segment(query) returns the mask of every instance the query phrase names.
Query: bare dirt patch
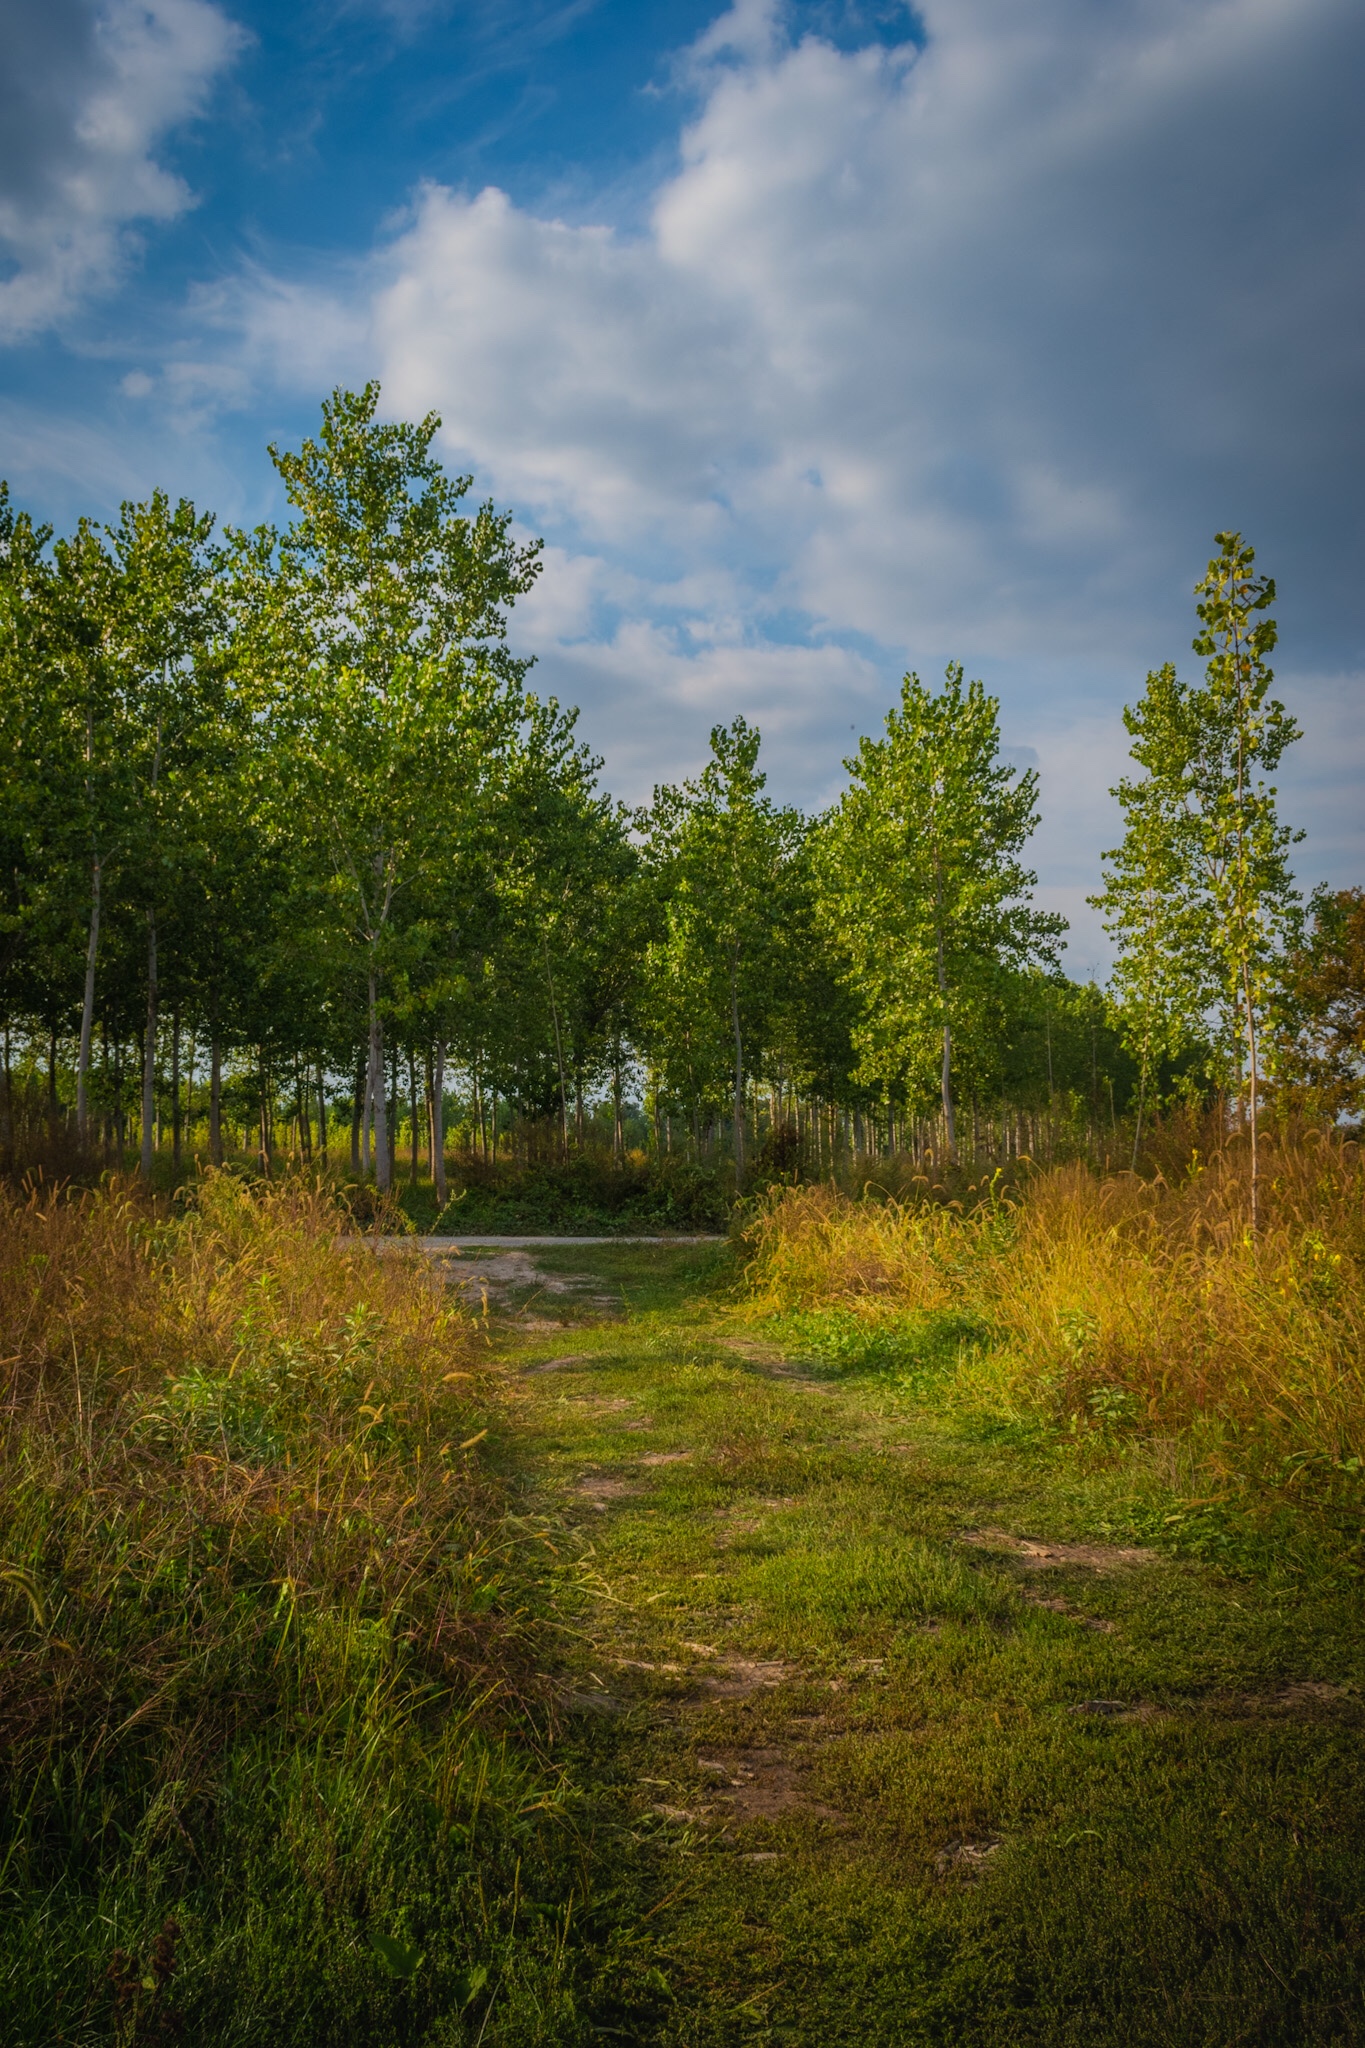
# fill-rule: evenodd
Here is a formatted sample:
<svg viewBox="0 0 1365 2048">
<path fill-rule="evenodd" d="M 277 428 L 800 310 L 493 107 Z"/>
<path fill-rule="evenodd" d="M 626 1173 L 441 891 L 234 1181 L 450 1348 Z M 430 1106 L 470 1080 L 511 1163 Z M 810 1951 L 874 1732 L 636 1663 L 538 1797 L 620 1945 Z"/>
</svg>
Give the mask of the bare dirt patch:
<svg viewBox="0 0 1365 2048">
<path fill-rule="evenodd" d="M 1236 1717 L 1282 1716 L 1303 1719 L 1338 1719 L 1345 1717 L 1355 1721 L 1365 1716 L 1360 1696 L 1355 1687 L 1320 1681 L 1298 1681 L 1287 1683 L 1264 1693 L 1250 1693 L 1213 1698 L 1205 1702 L 1207 1710 Z"/>
<path fill-rule="evenodd" d="M 588 1473 L 580 1476 L 575 1487 L 576 1493 L 604 1512 L 611 1502 L 639 1495 L 643 1489 L 635 1482 L 611 1476 Z"/>
<path fill-rule="evenodd" d="M 800 1673 L 777 1660 L 755 1660 L 739 1658 L 721 1660 L 716 1673 L 703 1675 L 699 1682 L 707 1694 L 716 1699 L 735 1699 L 747 1697 L 762 1691 L 775 1689 Z"/>
<path fill-rule="evenodd" d="M 639 1457 L 638 1462 L 641 1467 L 653 1468 L 690 1461 L 694 1455 L 691 1450 L 684 1449 L 668 1452 L 657 1452 L 647 1453 Z"/>
<path fill-rule="evenodd" d="M 1106 1699 L 1092 1699 L 1071 1704 L 1067 1710 L 1070 1715 L 1092 1717 L 1126 1723 L 1151 1721 L 1170 1711 L 1149 1702 L 1140 1702 Z"/>
<path fill-rule="evenodd" d="M 761 1340 L 726 1336 L 715 1340 L 724 1348 L 733 1352 L 766 1376 L 803 1390 L 832 1396 L 837 1390 L 827 1382 L 812 1376 L 798 1365 L 791 1362 L 775 1347 Z"/>
<path fill-rule="evenodd" d="M 530 1364 L 523 1369 L 529 1374 L 537 1374 L 553 1372 L 593 1363 L 593 1354 L 570 1354 Z M 562 1324 L 554 1323 L 543 1327 L 562 1328 Z"/>
<path fill-rule="evenodd" d="M 1147 1548 L 1055 1542 L 1016 1536 L 996 1528 L 962 1531 L 958 1540 L 973 1547 L 1014 1555 L 1026 1571 L 1072 1567 L 1082 1567 L 1102 1572 L 1134 1567 L 1157 1562 L 1157 1553 Z"/>
<path fill-rule="evenodd" d="M 1117 1625 L 1111 1621 L 1087 1615 L 1077 1609 L 1067 1600 L 1060 1598 L 1047 1598 L 1030 1593 L 1023 1596 L 1028 1605 L 1059 1614 L 1079 1626 L 1095 1632 L 1114 1633 Z"/>
<path fill-rule="evenodd" d="M 516 1248 L 474 1256 L 446 1253 L 433 1255 L 445 1281 L 466 1295 L 482 1298 L 501 1313 L 512 1313 L 524 1328 L 562 1327 L 526 1313 L 527 1296 L 539 1301 L 546 1297 L 563 1299 L 565 1306 L 588 1306 L 609 1315 L 621 1312 L 618 1297 L 601 1292 L 601 1278 L 591 1274 L 555 1274 L 542 1269 L 528 1252 Z M 516 1314 L 517 1297 L 523 1298 L 523 1312 Z"/>
<path fill-rule="evenodd" d="M 796 1811 L 826 1820 L 840 1820 L 842 1816 L 811 1794 L 801 1767 L 780 1750 L 771 1748 L 710 1749 L 706 1755 L 697 1757 L 697 1766 L 715 1781 L 711 1796 L 724 1813 L 740 1822 L 778 1818 Z"/>
<path fill-rule="evenodd" d="M 964 1838 L 952 1838 L 934 1856 L 934 1866 L 940 1875 L 972 1880 L 981 1876 L 990 1859 L 997 1854 L 1001 1844 L 997 1838 L 968 1839 Z"/>
</svg>

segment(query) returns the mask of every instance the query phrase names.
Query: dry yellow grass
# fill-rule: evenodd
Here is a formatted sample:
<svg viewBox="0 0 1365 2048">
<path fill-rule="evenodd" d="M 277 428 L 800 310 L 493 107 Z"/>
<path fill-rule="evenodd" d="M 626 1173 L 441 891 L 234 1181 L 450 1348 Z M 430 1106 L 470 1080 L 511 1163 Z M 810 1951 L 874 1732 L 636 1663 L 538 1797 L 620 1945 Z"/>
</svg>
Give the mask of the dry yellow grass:
<svg viewBox="0 0 1365 2048">
<path fill-rule="evenodd" d="M 1245 1159 L 1235 1145 L 1193 1160 L 1181 1178 L 1100 1177 L 1079 1163 L 1036 1174 L 1019 1197 L 983 1201 L 971 1209 L 856 1201 L 823 1186 L 782 1193 L 752 1225 L 750 1280 L 757 1305 L 774 1313 L 835 1307 L 875 1322 L 923 1312 L 966 1312 L 988 1323 L 1000 1339 L 993 1366 L 1022 1398 L 1086 1419 L 1163 1429 L 1204 1423 L 1213 1460 L 1306 1493 L 1349 1489 L 1365 1447 L 1365 1175 L 1359 1146 L 1328 1133 L 1308 1132 L 1269 1148 L 1264 1166 L 1263 1227 L 1254 1239 L 1249 1228 Z"/>
</svg>

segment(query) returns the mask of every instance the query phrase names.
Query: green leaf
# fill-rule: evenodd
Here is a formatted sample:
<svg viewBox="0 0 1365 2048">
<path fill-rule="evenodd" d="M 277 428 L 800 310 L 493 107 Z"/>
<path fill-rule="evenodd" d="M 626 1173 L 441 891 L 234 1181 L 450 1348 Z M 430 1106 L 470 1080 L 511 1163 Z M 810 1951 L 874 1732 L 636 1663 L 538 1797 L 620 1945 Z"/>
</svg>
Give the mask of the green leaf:
<svg viewBox="0 0 1365 2048">
<path fill-rule="evenodd" d="M 486 1985 L 489 1974 L 488 1966 L 481 1963 L 472 1966 L 466 1971 L 459 1974 L 454 1982 L 459 2009 L 463 2010 L 476 1998 Z"/>
<path fill-rule="evenodd" d="M 372 1929 L 369 1936 L 372 1949 L 381 1966 L 389 1976 L 403 1980 L 412 1979 L 424 1958 L 419 1952 L 406 1946 L 396 1938 Z"/>
</svg>

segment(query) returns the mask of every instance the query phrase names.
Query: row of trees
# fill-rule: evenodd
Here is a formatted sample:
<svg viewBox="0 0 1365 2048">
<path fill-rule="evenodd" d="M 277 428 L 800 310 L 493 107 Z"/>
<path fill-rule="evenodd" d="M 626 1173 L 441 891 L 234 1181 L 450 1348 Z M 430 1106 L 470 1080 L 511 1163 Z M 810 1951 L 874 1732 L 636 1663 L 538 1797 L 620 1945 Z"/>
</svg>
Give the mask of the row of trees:
<svg viewBox="0 0 1365 2048">
<path fill-rule="evenodd" d="M 741 719 L 715 729 L 706 770 L 632 814 L 603 794 L 570 712 L 535 695 L 507 641 L 508 612 L 538 574 L 538 550 L 433 459 L 437 422 L 384 424 L 373 385 L 326 402 L 319 439 L 272 455 L 294 513 L 287 527 L 218 535 L 210 518 L 160 495 L 58 540 L 0 496 L 1 775 L 0 1005 L 5 1031 L 5 1115 L 15 1117 L 15 1069 L 46 1064 L 42 1111 L 89 1147 L 138 1141 L 146 1172 L 165 1126 L 177 1153 L 197 1072 L 207 1153 L 223 1157 L 226 1116 L 248 1122 L 267 1162 L 287 1124 L 298 1148 L 328 1147 L 329 1112 L 349 1117 L 352 1164 L 389 1183 L 400 1115 L 443 1192 L 448 1112 L 486 1149 L 511 1122 L 567 1151 L 605 1111 L 619 1153 L 635 1101 L 657 1148 L 730 1154 L 740 1184 L 759 1136 L 795 1130 L 822 1160 L 894 1147 L 997 1152 L 1037 1143 L 1039 1119 L 1094 1133 L 1128 1104 L 1224 1080 L 1236 1010 L 1255 1121 L 1270 996 L 1298 936 L 1283 833 L 1259 778 L 1294 732 L 1265 694 L 1270 586 L 1249 581 L 1250 552 L 1229 536 L 1202 594 L 1210 679 L 1202 696 L 1163 670 L 1129 720 L 1144 778 L 1122 788 L 1129 829 L 1101 900 L 1121 946 L 1111 995 L 1070 983 L 1056 965 L 1062 922 L 1034 910 L 1024 850 L 1037 818 L 1037 779 L 1001 761 L 997 703 L 953 666 L 938 693 L 909 676 L 881 737 L 862 742 L 840 803 L 812 820 L 767 798 L 756 731 Z"/>
</svg>

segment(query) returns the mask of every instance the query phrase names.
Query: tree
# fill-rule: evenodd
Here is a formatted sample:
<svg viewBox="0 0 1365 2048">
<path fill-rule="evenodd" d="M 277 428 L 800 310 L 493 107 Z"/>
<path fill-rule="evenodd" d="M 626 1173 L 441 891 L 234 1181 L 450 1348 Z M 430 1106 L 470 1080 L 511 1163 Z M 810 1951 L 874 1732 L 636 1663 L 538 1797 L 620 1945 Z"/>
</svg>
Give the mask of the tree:
<svg viewBox="0 0 1365 2048">
<path fill-rule="evenodd" d="M 1358 887 L 1333 892 L 1321 887 L 1311 900 L 1311 925 L 1302 942 L 1291 952 L 1286 968 L 1286 1015 L 1279 1064 L 1291 1086 L 1304 1094 L 1313 1107 L 1334 1119 L 1345 1118 L 1358 1123 L 1365 1112 L 1365 890 Z"/>
<path fill-rule="evenodd" d="M 333 864 L 336 900 L 364 952 L 368 1019 L 368 1094 L 373 1109 L 377 1178 L 387 1188 L 390 1170 L 381 997 L 392 959 L 396 916 L 426 862 L 436 855 L 451 810 L 477 799 L 482 755 L 507 743 L 523 716 L 523 680 L 529 663 L 513 659 L 504 645 L 506 610 L 538 574 L 539 543 L 518 547 L 510 536 L 511 517 L 485 505 L 470 519 L 457 511 L 472 479 L 447 477 L 430 450 L 440 423 L 433 413 L 417 425 L 378 423 L 379 386 L 371 382 L 360 394 L 339 390 L 324 404 L 321 436 L 294 453 L 270 451 L 299 517 L 282 539 L 260 534 L 242 554 L 241 588 L 258 593 L 255 664 L 269 676 L 269 708 L 293 794 L 321 824 Z"/>
<path fill-rule="evenodd" d="M 1275 788 L 1263 780 L 1300 732 L 1280 702 L 1268 696 L 1273 675 L 1266 658 L 1276 645 L 1276 624 L 1266 614 L 1275 597 L 1274 581 L 1253 574 L 1254 552 L 1237 533 L 1218 533 L 1215 556 L 1195 591 L 1201 627 L 1192 645 L 1207 660 L 1203 687 L 1181 683 L 1170 664 L 1149 676 L 1143 699 L 1124 716 L 1144 778 L 1118 786 L 1128 825 L 1100 900 L 1120 941 L 1120 968 L 1153 1011 L 1189 1022 L 1196 1005 L 1213 1013 L 1224 1045 L 1245 1074 L 1251 1157 L 1251 1223 L 1259 1221 L 1258 1121 L 1266 1026 L 1283 957 L 1299 928 L 1299 901 L 1286 854 L 1297 836 L 1278 822 Z M 1161 979 L 1153 956 L 1161 949 L 1169 956 Z"/>
<path fill-rule="evenodd" d="M 935 1070 L 949 1156 L 957 1159 L 954 1067 L 979 1049 L 1000 972 L 1052 961 L 1065 920 L 1033 909 L 1028 896 L 1037 878 L 1018 858 L 1037 821 L 1037 772 L 1017 770 L 999 760 L 998 704 L 977 680 L 965 686 L 961 664 L 949 664 L 943 691 L 936 697 L 912 673 L 903 680 L 900 708 L 887 713 L 885 739 L 863 739 L 856 756 L 844 763 L 853 781 L 822 826 L 820 866 L 824 921 L 844 955 L 862 1010 L 853 1034 L 861 1079 L 928 1093 Z"/>
<path fill-rule="evenodd" d="M 1113 791 L 1122 808 L 1127 826 L 1122 844 L 1102 855 L 1109 864 L 1103 892 L 1087 900 L 1104 914 L 1105 928 L 1116 941 L 1117 956 L 1110 986 L 1111 1005 L 1124 1045 L 1138 1064 L 1139 1086 L 1131 1162 L 1136 1171 L 1144 1115 L 1161 1065 L 1203 1034 L 1205 1017 L 1215 993 L 1210 979 L 1214 963 L 1200 942 L 1199 918 L 1184 880 L 1184 816 L 1178 790 L 1168 777 L 1149 775 L 1139 780 L 1125 777 Z M 1157 718 L 1179 690 L 1173 666 L 1147 676 L 1146 702 Z M 1136 738 L 1145 730 L 1143 712 L 1124 709 L 1125 724 Z"/>
<path fill-rule="evenodd" d="M 761 735 L 742 718 L 711 730 L 711 759 L 697 782 L 656 789 L 653 809 L 641 819 L 666 906 L 664 936 L 653 950 L 655 1044 L 676 1077 L 685 1074 L 695 1101 L 728 1065 L 736 1187 L 742 1191 L 745 1172 L 745 1086 L 775 1006 L 790 873 L 804 830 L 797 812 L 777 809 L 763 794 L 766 778 L 757 766 Z"/>
</svg>

